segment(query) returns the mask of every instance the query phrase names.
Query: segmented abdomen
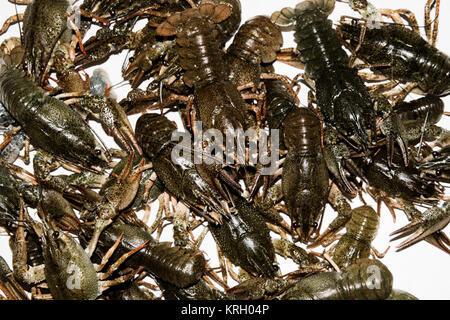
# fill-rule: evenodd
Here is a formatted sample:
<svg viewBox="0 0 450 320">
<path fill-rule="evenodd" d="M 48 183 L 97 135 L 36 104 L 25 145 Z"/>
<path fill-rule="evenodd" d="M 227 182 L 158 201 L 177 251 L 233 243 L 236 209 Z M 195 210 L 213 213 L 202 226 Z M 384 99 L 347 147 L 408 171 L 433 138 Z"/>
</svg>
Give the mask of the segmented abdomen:
<svg viewBox="0 0 450 320">
<path fill-rule="evenodd" d="M 395 105 L 394 110 L 401 120 L 408 121 L 425 121 L 427 118 L 427 124 L 435 124 L 440 121 L 444 111 L 444 102 L 437 96 L 428 94 L 424 97 L 414 100 L 407 102 L 401 102 Z"/>
<path fill-rule="evenodd" d="M 177 33 L 177 37 L 178 53 L 180 57 L 180 65 L 185 70 L 184 79 L 186 83 L 194 85 L 195 89 L 201 87 L 209 83 L 219 81 L 225 79 L 225 72 L 222 64 L 223 60 L 223 52 L 219 40 L 219 33 L 214 24 L 210 23 L 207 19 L 203 18 L 193 17 L 184 24 L 181 32 Z"/>
<path fill-rule="evenodd" d="M 352 214 L 351 219 L 347 222 L 346 227 L 347 232 L 342 236 L 334 249 L 333 255 L 332 257 L 334 261 L 340 268 L 347 267 L 355 263 L 357 259 L 369 258 L 371 250 L 371 244 L 376 235 L 379 223 L 378 216 L 374 209 L 368 206 L 362 206 L 352 210 Z"/>
<path fill-rule="evenodd" d="M 279 129 L 289 113 L 296 107 L 296 103 L 294 98 L 291 93 L 282 81 L 270 79 L 271 80 L 263 80 L 266 87 L 266 120 L 268 125 L 270 129 Z"/>
<path fill-rule="evenodd" d="M 240 0 L 208 0 L 211 2 L 216 4 L 216 5 L 220 4 L 224 4 L 228 5 L 231 9 L 231 15 L 225 20 L 217 24 L 217 28 L 220 30 L 221 43 L 223 47 L 227 41 L 231 38 L 238 28 L 240 24 L 241 20 L 241 14 L 242 10 Z M 207 0 L 203 2 L 208 2 Z"/>
<path fill-rule="evenodd" d="M 284 143 L 286 147 L 296 153 L 306 153 L 310 155 L 316 155 L 321 152 L 321 126 L 318 117 L 310 110 L 306 108 L 295 108 L 287 116 L 283 124 L 282 131 Z"/>
<path fill-rule="evenodd" d="M 372 208 L 368 206 L 361 206 L 363 207 L 355 208 L 352 212 L 352 216 L 350 220 L 346 225 L 347 233 L 356 239 L 358 239 L 369 242 L 373 240 L 376 234 L 379 222 L 378 216 L 376 212 Z"/>
<path fill-rule="evenodd" d="M 365 300 L 382 300 L 387 298 L 390 294 L 392 290 L 393 280 L 393 276 L 387 267 L 378 260 L 362 259 L 348 268 L 347 272 L 342 274 L 342 279 L 339 284 L 343 289 L 341 293 L 344 299 Z"/>
<path fill-rule="evenodd" d="M 278 26 L 271 22 L 269 18 L 265 16 L 256 16 L 243 24 L 239 29 L 232 43 L 228 48 L 225 57 L 225 62 L 228 66 L 229 78 L 233 83 L 237 87 L 251 83 L 256 87 L 259 86 L 261 74 L 261 62 L 266 63 L 273 62 L 276 58 L 276 54 L 279 50 L 283 41 L 281 32 Z"/>
<path fill-rule="evenodd" d="M 201 251 L 191 250 L 175 246 L 171 246 L 171 243 L 165 242 L 156 244 L 146 247 L 141 255 L 141 262 L 146 270 L 154 274 L 162 279 L 182 288 L 196 283 L 206 271 L 206 261 Z"/>
<path fill-rule="evenodd" d="M 352 266 L 345 272 L 340 273 L 336 272 L 324 272 L 312 275 L 298 282 L 291 288 L 289 288 L 283 296 L 284 299 L 301 300 L 382 300 L 387 298 L 390 294 L 392 290 L 393 278 L 391 273 L 386 266 L 377 260 L 362 259 Z"/>
<path fill-rule="evenodd" d="M 327 19 L 327 15 L 318 9 L 314 10 L 307 10 L 302 12 L 297 16 L 296 23 L 296 30 L 294 36 L 295 41 L 297 44 L 297 49 L 300 53 L 301 59 L 305 66 L 306 73 L 313 79 L 317 79 L 325 75 L 329 72 L 339 72 L 339 68 L 348 68 L 348 56 L 342 48 L 337 33 L 332 27 L 332 21 Z"/>
<path fill-rule="evenodd" d="M 257 16 L 245 22 L 239 29 L 234 38 L 233 42 L 228 49 L 227 52 L 250 63 L 267 63 L 273 61 L 276 57 L 276 53 L 282 44 L 283 40 L 279 27 L 272 23 L 268 17 L 264 16 Z"/>
<path fill-rule="evenodd" d="M 136 123 L 135 133 L 137 141 L 147 156 L 151 159 L 156 155 L 167 145 L 171 142 L 171 138 L 172 132 L 178 128 L 165 117 L 158 114 L 145 114 L 138 119 Z"/>
<path fill-rule="evenodd" d="M 159 242 L 153 239 L 150 234 L 140 228 L 125 224 L 118 224 L 116 223 L 104 231 L 100 237 L 99 245 L 103 251 L 109 249 L 117 240 L 123 231 L 123 237 L 111 260 L 114 261 L 123 254 L 141 245 L 146 241 L 151 240 L 143 249 L 135 253 L 127 260 L 126 264 L 134 268 L 141 266 L 148 272 L 152 273 L 157 277 L 179 287 L 185 287 L 196 283 L 206 271 L 206 262 L 201 251 L 186 249 L 177 246 L 173 246 L 168 242 Z"/>
</svg>

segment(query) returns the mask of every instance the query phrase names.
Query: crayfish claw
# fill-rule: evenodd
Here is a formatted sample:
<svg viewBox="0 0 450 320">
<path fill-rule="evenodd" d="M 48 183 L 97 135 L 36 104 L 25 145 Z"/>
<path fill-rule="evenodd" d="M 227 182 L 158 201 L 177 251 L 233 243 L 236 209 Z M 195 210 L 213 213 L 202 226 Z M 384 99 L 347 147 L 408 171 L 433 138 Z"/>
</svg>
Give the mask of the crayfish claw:
<svg viewBox="0 0 450 320">
<path fill-rule="evenodd" d="M 392 160 L 394 156 L 394 146 L 395 140 L 400 148 L 405 166 L 408 166 L 409 161 L 408 154 L 408 142 L 405 128 L 397 115 L 393 112 L 388 112 L 382 117 L 384 117 L 380 124 L 381 131 L 386 137 L 387 156 L 388 166 L 391 167 L 392 165 Z"/>
<path fill-rule="evenodd" d="M 344 160 L 344 164 L 348 171 L 352 174 L 358 177 L 366 183 L 368 183 L 368 180 L 361 170 L 358 167 L 353 160 L 349 159 Z"/>
<path fill-rule="evenodd" d="M 341 163 L 337 164 L 339 175 L 338 181 L 339 179 L 340 184 L 345 186 L 346 190 L 352 194 L 357 191 L 357 190 L 354 185 L 351 184 L 348 180 L 345 173 L 343 164 Z"/>
<path fill-rule="evenodd" d="M 392 136 L 388 136 L 386 139 L 387 160 L 388 166 L 391 167 L 392 167 L 392 161 L 394 154 L 394 140 Z"/>
<path fill-rule="evenodd" d="M 404 136 L 398 136 L 396 140 L 397 140 L 397 144 L 398 144 L 401 150 L 405 166 L 405 167 L 408 166 L 409 162 L 407 143 L 403 137 Z"/>
<path fill-rule="evenodd" d="M 416 231 L 416 229 L 420 228 L 421 221 L 415 221 L 391 233 L 390 236 L 392 236 L 396 235 L 395 237 L 390 240 L 393 241 L 394 241 L 408 236 L 412 234 Z"/>
<path fill-rule="evenodd" d="M 412 221 L 410 224 L 391 233 L 390 235 L 398 235 L 390 241 L 396 240 L 411 235 L 408 239 L 401 243 L 397 247 L 397 251 L 399 251 L 407 248 L 422 240 L 426 240 L 437 247 L 448 253 L 450 251 L 448 247 L 450 241 L 446 235 L 440 231 L 450 223 L 450 208 L 447 201 L 443 207 L 435 206 L 423 212 L 421 216 Z"/>
<path fill-rule="evenodd" d="M 450 240 L 447 235 L 443 232 L 442 231 L 438 231 L 429 236 L 426 240 L 431 244 L 447 253 L 448 254 L 450 254 Z"/>
<path fill-rule="evenodd" d="M 350 158 L 350 153 L 347 147 L 343 143 L 334 144 L 326 145 L 324 149 L 324 154 L 326 163 L 329 170 L 336 179 L 338 184 L 344 187 L 345 191 L 353 195 L 357 192 L 357 186 L 352 182 L 348 180 L 346 170 L 352 175 L 360 178 L 367 183 L 367 179 L 362 172 Z"/>
<path fill-rule="evenodd" d="M 89 258 L 92 256 L 97 246 L 99 239 L 100 235 L 104 229 L 112 223 L 111 219 L 106 220 L 102 219 L 97 219 L 95 223 L 94 232 L 94 233 L 86 249 L 86 253 Z"/>
<path fill-rule="evenodd" d="M 308 249 L 312 249 L 321 246 L 325 247 L 329 245 L 342 236 L 336 233 L 340 231 L 337 229 L 328 228 L 325 232 L 319 235 L 313 242 L 308 245 L 307 246 Z"/>
<path fill-rule="evenodd" d="M 395 141 L 396 141 L 400 148 L 402 154 L 403 160 L 405 167 L 408 166 L 409 160 L 408 153 L 407 142 L 402 135 L 395 135 L 391 133 L 391 134 L 388 135 L 386 139 L 387 157 L 388 166 L 391 167 L 392 165 L 392 160 L 394 156 L 394 145 Z"/>
</svg>

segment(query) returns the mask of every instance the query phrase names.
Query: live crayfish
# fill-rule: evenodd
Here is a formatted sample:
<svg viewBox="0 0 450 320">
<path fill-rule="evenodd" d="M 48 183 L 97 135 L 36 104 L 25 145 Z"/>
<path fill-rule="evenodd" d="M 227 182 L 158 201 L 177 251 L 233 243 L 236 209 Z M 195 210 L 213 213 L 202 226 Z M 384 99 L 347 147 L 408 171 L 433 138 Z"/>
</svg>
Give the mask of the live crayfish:
<svg viewBox="0 0 450 320">
<path fill-rule="evenodd" d="M 299 281 L 293 286 L 281 294 L 281 299 L 319 300 L 324 300 L 328 299 L 335 300 L 341 300 L 352 299 L 350 300 L 368 299 L 375 300 L 388 298 L 392 290 L 392 282 L 393 278 L 391 272 L 380 261 L 376 260 L 362 259 L 357 263 L 350 266 L 346 272 L 339 273 L 335 272 L 326 272 L 313 275 Z"/>
<path fill-rule="evenodd" d="M 85 167 L 98 166 L 104 167 L 108 164 L 105 152 L 96 139 L 86 124 L 78 114 L 60 100 L 45 95 L 42 90 L 34 84 L 21 72 L 3 62 L 0 71 L 0 99 L 5 107 L 24 129 L 32 144 L 69 161 L 80 164 Z"/>
<path fill-rule="evenodd" d="M 355 70 L 350 69 L 346 52 L 341 47 L 337 33 L 331 26 L 331 22 L 326 18 L 334 8 L 334 0 L 329 1 L 304 1 L 299 3 L 295 9 L 287 8 L 273 14 L 272 20 L 282 25 L 287 24 L 296 29 L 295 37 L 298 50 L 305 66 L 306 73 L 315 83 L 316 96 L 321 112 L 328 123 L 336 128 L 345 135 L 355 135 L 358 141 L 366 148 L 372 143 L 371 138 L 375 130 L 375 113 L 369 93 L 363 82 L 358 76 Z M 373 133 L 369 136 L 367 132 L 369 129 Z"/>
<path fill-rule="evenodd" d="M 375 237 L 378 227 L 379 220 L 376 212 L 370 206 L 364 206 L 352 210 L 352 217 L 346 225 L 347 232 L 339 239 L 339 241 L 333 249 L 332 258 L 338 267 L 345 268 L 355 263 L 358 259 L 369 258 L 371 250 L 371 242 Z"/>
<path fill-rule="evenodd" d="M 242 199 L 235 197 L 233 201 L 235 205 L 236 213 L 227 218 L 222 220 L 222 224 L 218 226 L 210 225 L 209 228 L 222 252 L 235 264 L 249 272 L 262 275 L 266 277 L 274 277 L 278 268 L 275 264 L 275 251 L 271 242 L 268 230 L 263 220 L 259 215 L 258 211 L 254 209 Z"/>
<path fill-rule="evenodd" d="M 149 94 L 155 85 L 166 82 L 173 82 L 172 78 L 176 73 L 178 76 L 181 71 L 179 63 L 179 57 L 174 48 L 174 41 L 159 41 L 159 39 L 153 39 L 149 36 L 139 37 L 141 45 L 135 45 L 135 51 L 133 56 L 129 57 L 129 64 L 124 72 L 124 78 L 130 78 L 132 81 L 132 87 L 136 87 L 139 83 L 145 79 L 144 75 L 150 76 L 155 75 L 153 80 L 148 87 L 147 94 Z M 231 10 L 230 16 L 226 19 L 216 24 L 219 31 L 220 42 L 222 47 L 228 41 L 237 29 L 241 20 L 241 5 L 239 0 L 205 0 L 198 3 L 198 5 L 209 4 L 219 5 L 220 4 L 228 6 Z M 151 34 L 157 30 L 151 26 L 153 21 L 149 21 L 146 27 L 141 30 Z M 166 11 L 169 15 L 178 11 L 182 11 L 187 8 L 179 7 L 178 9 L 172 8 Z M 161 19 L 162 16 L 157 19 Z"/>
<path fill-rule="evenodd" d="M 352 265 L 346 272 L 325 272 L 314 274 L 303 279 L 295 281 L 291 279 L 280 279 L 276 280 L 260 278 L 246 281 L 228 291 L 231 297 L 237 299 L 259 299 L 264 298 L 269 299 L 306 300 L 379 300 L 386 299 L 392 294 L 392 275 L 388 268 L 378 260 L 363 259 Z"/>
<path fill-rule="evenodd" d="M 450 88 L 449 82 L 450 76 L 450 59 L 447 55 L 431 45 L 416 32 L 402 25 L 394 24 L 386 24 L 382 23 L 378 28 L 366 28 L 363 42 L 358 41 L 361 30 L 361 25 L 353 25 L 346 23 L 342 23 L 338 28 L 345 40 L 349 40 L 350 48 L 355 49 L 358 45 L 357 56 L 370 64 L 375 72 L 383 74 L 388 78 L 405 82 L 414 82 L 421 92 L 438 95 L 444 95 L 448 93 Z M 376 67 L 383 64 L 386 66 Z"/>
<path fill-rule="evenodd" d="M 283 147 L 287 149 L 287 154 L 283 164 L 282 179 L 282 191 L 287 210 L 292 220 L 292 230 L 297 233 L 302 242 L 308 242 L 318 227 L 318 221 L 327 201 L 329 188 L 327 167 L 320 143 L 320 122 L 316 114 L 306 108 L 297 108 L 294 96 L 281 80 L 265 80 L 267 96 L 267 113 L 266 120 L 271 129 L 281 129 Z"/>
<path fill-rule="evenodd" d="M 24 54 L 24 59 L 27 69 L 36 83 L 45 84 L 53 62 L 53 54 L 59 47 L 68 46 L 71 56 L 75 56 L 75 48 L 77 41 L 80 45 L 80 49 L 84 51 L 81 41 L 81 34 L 79 29 L 71 16 L 73 12 L 70 1 L 66 0 L 49 1 L 47 0 L 33 0 L 29 1 L 17 1 L 18 4 L 27 4 L 27 8 L 22 16 L 15 16 L 17 22 L 23 19 L 23 37 L 22 35 Z M 73 39 L 76 39 L 73 43 Z"/>
<path fill-rule="evenodd" d="M 191 250 L 176 246 L 171 246 L 170 242 L 159 242 L 152 238 L 150 234 L 138 227 L 126 224 L 120 222 L 116 222 L 104 231 L 100 237 L 98 252 L 102 252 L 106 254 L 108 248 L 112 246 L 118 239 L 122 238 L 116 252 L 112 257 L 113 259 L 145 243 L 145 247 L 127 260 L 126 265 L 136 268 L 140 266 L 155 276 L 180 288 L 186 287 L 196 283 L 206 271 L 205 266 L 206 261 L 201 251 L 195 250 Z"/>
<path fill-rule="evenodd" d="M 276 53 L 280 48 L 282 44 L 282 37 L 281 32 L 276 25 L 272 23 L 268 17 L 262 16 L 258 16 L 245 22 L 239 29 L 232 43 L 228 48 L 225 57 L 226 63 L 230 66 L 229 77 L 236 87 L 240 87 L 246 85 L 251 85 L 256 89 L 259 85 L 261 74 L 261 63 L 269 63 L 274 61 L 276 57 Z"/>
<path fill-rule="evenodd" d="M 302 242 L 308 242 L 312 235 L 316 230 L 318 225 L 318 221 L 326 203 L 329 189 L 328 176 L 325 159 L 322 152 L 320 142 L 320 123 L 315 114 L 310 110 L 303 108 L 296 108 L 289 113 L 285 122 L 282 128 L 283 132 L 284 143 L 288 149 L 288 153 L 283 167 L 282 180 L 283 193 L 287 207 L 293 221 L 293 227 L 300 236 Z"/>
<path fill-rule="evenodd" d="M 211 222 L 221 218 L 211 218 L 207 212 L 201 213 L 207 208 L 200 208 L 203 206 L 208 206 L 221 215 L 226 216 L 229 214 L 225 209 L 223 201 L 217 192 L 208 185 L 200 176 L 195 169 L 193 161 L 181 156 L 177 157 L 176 163 L 172 162 L 171 157 L 174 146 L 171 140 L 172 131 L 176 129 L 175 125 L 169 121 L 166 117 L 154 114 L 146 114 L 139 118 L 136 125 L 136 136 L 144 151 L 154 164 L 154 169 L 163 185 L 170 192 L 182 200 L 197 213 L 205 217 Z"/>
<path fill-rule="evenodd" d="M 1 223 L 15 235 L 11 242 L 13 253 L 13 263 L 14 277 L 21 283 L 27 286 L 36 284 L 46 280 L 53 297 L 67 299 L 72 298 L 95 299 L 99 294 L 100 288 L 92 265 L 82 247 L 68 235 L 63 232 L 56 231 L 50 224 L 51 218 L 44 218 L 44 225 L 39 225 L 27 216 L 24 221 L 23 204 L 22 200 L 20 206 L 10 209 L 10 218 Z M 79 285 L 68 289 L 65 285 L 74 271 L 79 272 L 80 280 Z M 25 223 L 26 219 L 27 228 L 34 227 L 25 235 Z M 3 173 L 1 177 L 8 178 L 7 173 Z M 12 191 L 19 195 L 19 190 L 13 189 Z M 56 203 L 60 201 L 55 197 Z M 10 177 L 8 180 L 15 181 Z M 37 243 L 36 238 L 41 240 Z M 7 196 L 12 200 L 12 196 Z"/>
<path fill-rule="evenodd" d="M 372 158 L 364 157 L 359 159 L 355 159 L 360 166 L 362 171 L 367 178 L 369 185 L 384 191 L 392 197 L 397 197 L 409 200 L 414 199 L 419 202 L 422 201 L 436 201 L 441 193 L 439 186 L 434 182 L 421 179 L 419 170 L 411 164 L 407 167 L 403 167 L 398 155 L 394 155 L 392 166 L 388 168 L 387 161 L 384 159 L 386 150 L 382 150 L 377 155 Z M 384 183 L 389 180 L 391 183 Z"/>
<path fill-rule="evenodd" d="M 177 51 L 180 57 L 180 65 L 185 71 L 183 78 L 185 83 L 194 88 L 194 104 L 196 113 L 204 129 L 216 129 L 223 134 L 237 134 L 246 130 L 245 118 L 245 104 L 236 87 L 228 80 L 226 71 L 222 63 L 223 55 L 220 42 L 221 36 L 215 24 L 225 20 L 231 15 L 232 9 L 224 4 L 215 5 L 208 3 L 204 3 L 197 9 L 189 9 L 169 17 L 167 21 L 160 25 L 157 30 L 157 34 L 166 36 L 177 35 Z M 227 198 L 226 194 L 220 184 L 220 179 L 237 190 L 241 189 L 217 162 L 210 164 L 205 163 L 197 164 L 196 168 L 208 184 L 217 189 L 222 196 Z M 208 141 L 207 145 L 202 149 L 207 150 L 212 141 Z"/>
<path fill-rule="evenodd" d="M 106 289 L 115 284 L 121 283 L 133 277 L 134 273 L 129 273 L 113 280 L 106 280 L 123 261 L 128 256 L 142 248 L 142 244 L 126 254 L 117 263 L 112 265 L 105 273 L 96 273 L 103 269 L 109 256 L 104 259 L 99 266 L 95 267 L 81 245 L 77 242 L 69 235 L 54 229 L 48 222 L 44 222 L 44 224 L 36 228 L 40 229 L 38 232 L 42 241 L 42 247 L 45 266 L 45 278 L 52 297 L 56 299 L 95 299 Z M 35 278 L 31 281 L 42 281 L 43 279 Z"/>
</svg>

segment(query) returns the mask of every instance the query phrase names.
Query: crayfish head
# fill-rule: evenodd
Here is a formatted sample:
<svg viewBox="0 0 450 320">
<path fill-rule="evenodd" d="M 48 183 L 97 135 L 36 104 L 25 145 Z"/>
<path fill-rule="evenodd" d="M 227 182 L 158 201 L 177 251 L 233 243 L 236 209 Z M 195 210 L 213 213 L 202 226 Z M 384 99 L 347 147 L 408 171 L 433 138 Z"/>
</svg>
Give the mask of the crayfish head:
<svg viewBox="0 0 450 320">
<path fill-rule="evenodd" d="M 312 217 L 308 218 L 310 219 L 295 221 L 292 226 L 292 227 L 299 237 L 300 241 L 303 243 L 309 243 L 314 240 L 314 234 L 317 234 L 319 226 L 317 221 L 318 219 L 318 216 L 316 220 Z"/>
</svg>

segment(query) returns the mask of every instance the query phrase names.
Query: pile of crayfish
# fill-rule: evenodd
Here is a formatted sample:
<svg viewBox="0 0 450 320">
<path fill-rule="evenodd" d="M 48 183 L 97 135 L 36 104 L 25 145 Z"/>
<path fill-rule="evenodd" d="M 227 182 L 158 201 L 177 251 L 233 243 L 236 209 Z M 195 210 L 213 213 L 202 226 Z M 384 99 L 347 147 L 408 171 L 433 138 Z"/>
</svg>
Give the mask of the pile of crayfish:
<svg viewBox="0 0 450 320">
<path fill-rule="evenodd" d="M 424 28 L 408 9 L 381 9 L 364 0 L 303 0 L 297 4 L 243 21 L 240 0 L 156 0 L 152 1 L 96 0 L 8 0 L 26 9 L 6 19 L 0 33 L 5 35 L 0 48 L 0 129 L 4 137 L 0 147 L 0 226 L 10 243 L 0 251 L 0 299 L 155 300 L 293 299 L 298 300 L 345 299 L 416 300 L 415 295 L 393 287 L 394 276 L 381 259 L 393 250 L 380 253 L 373 245 L 380 223 L 380 207 L 385 204 L 395 220 L 397 211 L 405 214 L 409 223 L 391 232 L 392 241 L 403 239 L 396 247 L 399 252 L 425 240 L 443 254 L 450 254 L 450 241 L 444 230 L 450 222 L 450 203 L 445 191 L 450 179 L 450 131 L 442 125 L 448 115 L 442 98 L 450 93 L 450 57 L 436 48 L 440 0 L 426 0 Z M 114 84 L 102 65 L 124 52 L 127 60 L 118 68 L 122 78 Z M 330 17 L 337 5 L 349 6 L 356 14 L 333 22 Z M 275 71 L 280 62 L 297 69 L 294 79 Z M 323 225 L 327 205 L 337 214 L 328 225 Z M 279 265 L 284 258 L 297 266 L 288 274 Z M 282 46 L 288 35 L 293 35 L 296 48 Z M 363 196 L 374 198 L 378 206 L 368 205 Z M 214 244 L 205 249 L 204 240 L 210 236 Z M 128 88 L 121 98 L 117 92 L 122 85 Z M 9 35 L 18 23 L 18 37 Z M 299 99 L 300 90 L 308 95 L 304 102 Z M 163 241 L 163 233 L 170 233 L 170 241 Z M 362 206 L 352 204 L 360 198 Z"/>
</svg>

